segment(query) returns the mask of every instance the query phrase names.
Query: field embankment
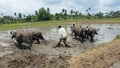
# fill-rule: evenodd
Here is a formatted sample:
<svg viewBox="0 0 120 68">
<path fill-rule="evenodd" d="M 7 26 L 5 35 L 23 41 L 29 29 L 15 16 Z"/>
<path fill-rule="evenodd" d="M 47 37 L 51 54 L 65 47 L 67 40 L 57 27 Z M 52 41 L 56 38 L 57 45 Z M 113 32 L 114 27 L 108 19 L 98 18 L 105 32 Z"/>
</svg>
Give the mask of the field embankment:
<svg viewBox="0 0 120 68">
<path fill-rule="evenodd" d="M 120 61 L 120 40 L 115 40 L 111 42 L 110 43 L 104 44 L 99 47 L 97 47 L 89 51 L 87 51 L 79 55 L 68 60 L 69 64 L 70 64 L 70 68 L 107 68 L 111 66 L 115 63 Z"/>
</svg>

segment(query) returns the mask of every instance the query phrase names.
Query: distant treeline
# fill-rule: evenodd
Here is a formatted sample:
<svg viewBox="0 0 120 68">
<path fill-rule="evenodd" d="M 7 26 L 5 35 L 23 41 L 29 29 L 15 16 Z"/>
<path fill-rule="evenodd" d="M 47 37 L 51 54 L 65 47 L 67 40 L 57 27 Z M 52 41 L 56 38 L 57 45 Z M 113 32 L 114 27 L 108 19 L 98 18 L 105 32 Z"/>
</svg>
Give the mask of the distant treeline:
<svg viewBox="0 0 120 68">
<path fill-rule="evenodd" d="M 50 9 L 49 8 L 45 9 L 46 8 L 40 8 L 38 11 L 37 9 L 33 15 L 28 15 L 26 16 L 25 14 L 19 13 L 14 12 L 14 15 L 12 16 L 6 16 L 2 13 L 0 13 L 0 24 L 17 23 L 32 22 L 48 21 L 55 20 L 59 20 L 74 19 L 84 19 L 82 18 L 89 19 L 94 19 L 109 18 L 120 18 L 120 10 L 118 11 L 113 11 L 106 13 L 99 12 L 94 14 L 90 13 L 91 9 L 92 8 L 88 8 L 86 11 L 87 14 L 82 14 L 81 12 L 72 10 L 68 13 L 69 12 L 65 9 L 62 9 L 61 12 L 53 14 L 50 13 Z"/>
</svg>

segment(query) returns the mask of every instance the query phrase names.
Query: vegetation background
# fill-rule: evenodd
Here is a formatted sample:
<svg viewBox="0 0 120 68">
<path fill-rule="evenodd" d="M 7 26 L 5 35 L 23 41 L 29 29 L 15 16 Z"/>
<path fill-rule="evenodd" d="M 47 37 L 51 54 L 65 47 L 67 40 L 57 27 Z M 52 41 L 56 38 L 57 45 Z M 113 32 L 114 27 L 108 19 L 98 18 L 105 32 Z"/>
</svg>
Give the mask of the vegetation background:
<svg viewBox="0 0 120 68">
<path fill-rule="evenodd" d="M 61 12 L 53 14 L 51 13 L 49 8 L 46 9 L 43 7 L 38 10 L 36 10 L 34 14 L 24 15 L 26 14 L 18 13 L 14 12 L 12 16 L 6 16 L 5 14 L 1 13 L 0 14 L 0 30 L 6 30 L 10 29 L 23 28 L 25 25 L 26 29 L 28 27 L 39 27 L 46 26 L 55 25 L 53 26 L 60 24 L 67 24 L 71 22 L 74 23 L 72 22 L 87 23 L 120 23 L 120 10 L 116 11 L 112 11 L 105 13 L 103 13 L 99 11 L 98 13 L 94 13 L 94 14 L 90 12 L 91 10 L 91 8 L 90 7 L 85 10 L 86 12 L 86 14 L 83 14 L 79 11 L 70 10 L 70 12 L 69 12 L 65 9 L 63 8 L 61 11 Z"/>
</svg>

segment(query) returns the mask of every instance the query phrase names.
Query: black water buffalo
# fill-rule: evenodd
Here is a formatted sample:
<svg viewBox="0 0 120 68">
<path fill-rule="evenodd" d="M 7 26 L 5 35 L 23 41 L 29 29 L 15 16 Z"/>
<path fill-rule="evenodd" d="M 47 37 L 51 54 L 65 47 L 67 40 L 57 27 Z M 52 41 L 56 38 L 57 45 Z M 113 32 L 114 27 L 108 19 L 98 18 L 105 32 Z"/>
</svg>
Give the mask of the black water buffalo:
<svg viewBox="0 0 120 68">
<path fill-rule="evenodd" d="M 46 41 L 42 35 L 42 33 L 40 32 L 27 30 L 26 31 L 24 30 L 17 30 L 19 31 L 11 32 L 12 36 L 11 38 L 16 40 L 18 46 L 20 47 L 23 42 L 29 44 L 31 49 L 32 45 L 32 44 L 34 40 L 37 40 L 38 43 L 40 43 L 39 39 L 42 40 L 44 40 L 44 44 L 45 42 Z"/>
<path fill-rule="evenodd" d="M 96 29 L 95 29 L 91 27 L 90 27 L 88 31 L 87 35 L 90 39 L 90 41 L 94 41 L 94 39 L 93 39 L 96 33 L 97 34 L 98 34 Z"/>
<path fill-rule="evenodd" d="M 98 34 L 96 29 L 95 29 L 91 27 L 87 27 L 89 26 L 84 27 L 80 26 L 79 28 L 74 28 L 74 30 L 72 30 L 74 33 L 76 39 L 78 39 L 83 43 L 85 39 L 89 39 L 91 42 L 95 40 L 93 39 L 96 33 L 97 34 Z"/>
<path fill-rule="evenodd" d="M 83 27 L 79 29 L 79 37 L 82 43 L 83 43 L 86 37 L 86 31 L 85 27 Z"/>
<path fill-rule="evenodd" d="M 73 32 L 76 39 L 78 38 L 79 34 L 79 28 L 74 28 L 74 31 Z"/>
<path fill-rule="evenodd" d="M 79 41 L 84 42 L 85 36 L 86 36 L 86 32 L 84 27 L 80 26 L 80 28 L 75 28 L 74 31 L 75 38 L 81 40 Z"/>
<path fill-rule="evenodd" d="M 40 41 L 38 40 L 43 40 L 45 44 L 46 42 L 46 41 L 43 36 L 42 33 L 43 32 L 36 31 L 32 31 L 33 40 L 37 40 L 37 41 L 40 45 Z"/>
<path fill-rule="evenodd" d="M 21 30 L 17 30 L 19 31 L 11 32 L 12 36 L 11 38 L 15 40 L 16 40 L 18 48 L 19 47 L 21 47 L 21 45 L 23 42 L 29 44 L 30 45 L 30 49 L 31 49 L 33 41 L 33 36 L 31 32 Z"/>
</svg>

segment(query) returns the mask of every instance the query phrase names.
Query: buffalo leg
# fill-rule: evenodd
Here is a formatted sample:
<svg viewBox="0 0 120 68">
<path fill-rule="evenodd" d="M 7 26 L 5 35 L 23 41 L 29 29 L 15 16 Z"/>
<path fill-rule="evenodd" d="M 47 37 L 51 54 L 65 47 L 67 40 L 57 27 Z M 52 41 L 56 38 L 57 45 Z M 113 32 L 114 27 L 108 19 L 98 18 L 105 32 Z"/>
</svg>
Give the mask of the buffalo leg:
<svg viewBox="0 0 120 68">
<path fill-rule="evenodd" d="M 32 44 L 31 42 L 30 45 L 30 49 L 31 51 Z"/>
<path fill-rule="evenodd" d="M 77 39 L 77 33 L 73 33 L 75 34 L 75 39 Z"/>
<path fill-rule="evenodd" d="M 22 48 L 22 44 L 21 46 L 22 42 L 17 42 L 17 46 L 18 48 Z"/>
<path fill-rule="evenodd" d="M 37 40 L 37 43 L 40 44 L 39 38 L 35 36 L 34 35 L 33 40 Z"/>
<path fill-rule="evenodd" d="M 92 35 L 90 41 L 93 42 L 94 42 L 93 36 Z"/>
</svg>

